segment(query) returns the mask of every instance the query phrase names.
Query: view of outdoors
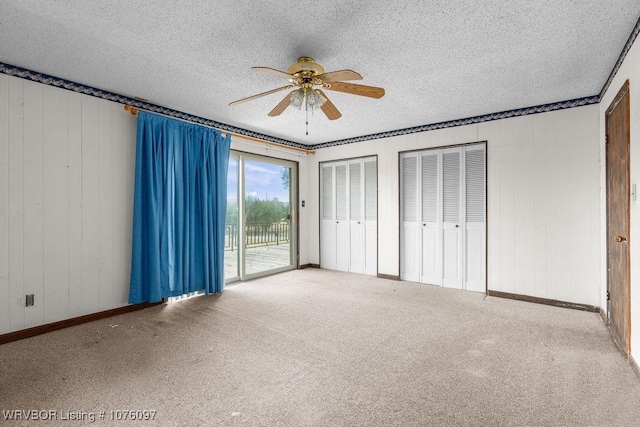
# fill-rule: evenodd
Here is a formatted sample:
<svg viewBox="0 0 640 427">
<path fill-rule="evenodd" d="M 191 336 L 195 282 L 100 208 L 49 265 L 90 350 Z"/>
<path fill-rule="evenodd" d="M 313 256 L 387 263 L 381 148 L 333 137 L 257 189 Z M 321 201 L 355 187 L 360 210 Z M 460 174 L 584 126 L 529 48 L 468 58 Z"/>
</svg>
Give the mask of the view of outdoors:
<svg viewBox="0 0 640 427">
<path fill-rule="evenodd" d="M 290 248 L 291 232 L 289 188 L 290 168 L 258 161 L 244 160 L 245 214 L 246 221 L 245 228 L 245 274 L 252 274 L 290 265 Z M 239 160 L 231 157 L 229 165 L 227 195 L 227 208 L 225 246 L 225 277 L 239 277 L 238 261 L 239 227 L 238 215 L 239 211 L 238 197 L 239 179 L 238 169 Z"/>
</svg>

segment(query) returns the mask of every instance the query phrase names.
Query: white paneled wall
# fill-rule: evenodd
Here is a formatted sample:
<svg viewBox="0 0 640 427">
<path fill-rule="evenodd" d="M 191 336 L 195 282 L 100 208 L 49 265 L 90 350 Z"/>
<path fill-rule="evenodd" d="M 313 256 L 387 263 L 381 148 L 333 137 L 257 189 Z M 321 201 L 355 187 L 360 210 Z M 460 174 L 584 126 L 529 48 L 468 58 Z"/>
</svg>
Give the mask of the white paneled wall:
<svg viewBox="0 0 640 427">
<path fill-rule="evenodd" d="M 600 159 L 598 105 L 583 107 L 358 143 L 318 150 L 309 162 L 309 189 L 318 188 L 318 162 L 378 154 L 379 165 L 379 259 L 378 270 L 381 275 L 399 276 L 399 201 L 398 152 L 482 141 L 487 141 L 488 288 L 492 290 L 599 306 L 600 300 L 602 261 L 600 256 L 601 238 Z M 309 258 L 311 263 L 318 263 L 319 240 L 318 193 L 312 192 L 314 209 L 309 211 Z"/>
<path fill-rule="evenodd" d="M 480 124 L 478 128 L 478 139 L 488 141 L 488 287 L 492 290 L 599 306 L 601 261 L 599 256 L 600 240 L 600 161 L 597 134 L 598 128 L 597 105 Z"/>
<path fill-rule="evenodd" d="M 125 113 L 119 104 L 0 74 L 0 334 L 126 305 L 128 294 L 134 159 L 135 155 L 135 118 Z M 35 306 L 25 307 L 26 294 L 35 294 Z"/>
<path fill-rule="evenodd" d="M 640 43 L 637 38 L 600 103 L 600 131 L 599 135 L 601 155 L 605 160 L 605 112 L 626 80 L 629 80 L 630 94 L 630 183 L 640 189 Z M 637 363 L 640 363 L 640 198 L 631 201 L 630 210 L 630 236 L 629 240 L 630 248 L 631 294 L 631 353 Z M 602 207 L 602 224 L 603 242 L 606 238 L 605 206 Z M 606 272 L 604 270 L 602 282 L 603 307 L 606 307 L 604 299 L 606 287 Z M 604 201 L 605 175 L 605 162 L 602 166 L 601 182 Z M 606 247 L 603 243 L 601 254 L 601 261 L 606 266 Z"/>
<path fill-rule="evenodd" d="M 127 305 L 129 284 L 135 151 L 136 118 L 124 111 L 120 104 L 0 74 L 0 334 L 11 332 Z M 234 139 L 232 149 L 280 158 L 299 162 L 299 200 L 308 200 L 307 158 L 286 150 L 282 151 L 256 144 Z M 300 240 L 305 241 L 308 232 L 307 207 L 300 210 Z M 308 264 L 307 245 L 300 245 L 300 265 Z M 35 294 L 35 306 L 25 307 L 26 294 Z"/>
<path fill-rule="evenodd" d="M 135 119 L 115 103 L 0 74 L 0 334 L 126 305 L 128 291 L 135 135 Z M 601 184 L 601 150 L 598 137 L 600 106 L 588 106 L 574 109 L 384 139 L 318 150 L 316 156 L 302 157 L 235 139 L 231 148 L 300 162 L 299 201 L 306 200 L 306 207 L 300 209 L 300 264 L 319 264 L 319 161 L 378 155 L 379 197 L 378 271 L 381 275 L 399 275 L 399 221 L 398 152 L 487 140 L 488 222 L 488 289 L 595 305 L 599 305 L 603 279 Z M 632 99 L 632 139 L 636 141 L 638 107 Z M 35 307 L 24 308 L 24 295 L 35 293 Z"/>
</svg>

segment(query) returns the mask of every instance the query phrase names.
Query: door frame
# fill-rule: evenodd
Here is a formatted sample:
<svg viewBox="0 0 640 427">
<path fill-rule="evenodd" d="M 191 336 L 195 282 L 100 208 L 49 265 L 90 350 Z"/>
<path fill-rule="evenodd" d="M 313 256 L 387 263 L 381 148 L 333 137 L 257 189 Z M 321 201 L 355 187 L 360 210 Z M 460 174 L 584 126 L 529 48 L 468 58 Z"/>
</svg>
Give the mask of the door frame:
<svg viewBox="0 0 640 427">
<path fill-rule="evenodd" d="M 605 113 L 605 188 L 608 192 L 609 185 L 608 154 L 609 140 L 609 118 L 613 111 L 623 102 L 626 104 L 627 114 L 624 120 L 624 130 L 626 141 L 626 156 L 627 200 L 625 213 L 626 228 L 630 233 L 630 193 L 631 189 L 630 174 L 630 103 L 629 80 L 626 80 L 610 104 Z M 609 250 L 611 243 L 609 236 L 610 232 L 610 218 L 609 199 L 608 193 L 605 200 L 606 218 L 606 248 L 607 256 L 606 260 L 607 266 L 606 293 L 606 322 L 614 339 L 614 341 L 621 351 L 628 355 L 630 351 L 631 325 L 630 282 L 631 276 L 630 265 L 630 247 L 627 251 L 626 263 L 627 271 L 623 304 L 625 309 L 624 317 L 625 329 L 624 343 L 618 343 L 616 334 L 612 330 L 612 323 L 610 293 L 609 266 Z M 629 236 L 627 236 L 627 245 L 630 245 Z"/>
</svg>

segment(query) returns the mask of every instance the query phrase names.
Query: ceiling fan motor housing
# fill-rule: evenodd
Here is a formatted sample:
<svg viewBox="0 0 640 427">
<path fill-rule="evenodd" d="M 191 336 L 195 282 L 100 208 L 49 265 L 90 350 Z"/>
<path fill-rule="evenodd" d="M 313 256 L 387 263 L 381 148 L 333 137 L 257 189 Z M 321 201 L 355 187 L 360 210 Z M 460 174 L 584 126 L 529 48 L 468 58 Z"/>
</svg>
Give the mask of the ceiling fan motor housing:
<svg viewBox="0 0 640 427">
<path fill-rule="evenodd" d="M 311 77 L 317 75 L 323 74 L 324 70 L 322 66 L 316 63 L 313 58 L 307 57 L 298 57 L 298 62 L 292 65 L 288 69 L 288 73 L 294 75 L 302 77 Z"/>
</svg>

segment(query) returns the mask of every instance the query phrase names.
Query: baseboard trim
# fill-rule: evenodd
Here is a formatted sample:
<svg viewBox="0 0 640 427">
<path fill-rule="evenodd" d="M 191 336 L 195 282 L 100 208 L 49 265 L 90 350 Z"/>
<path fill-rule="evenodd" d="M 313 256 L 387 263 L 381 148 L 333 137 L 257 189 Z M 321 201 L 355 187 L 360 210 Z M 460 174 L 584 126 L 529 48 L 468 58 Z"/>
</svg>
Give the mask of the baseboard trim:
<svg viewBox="0 0 640 427">
<path fill-rule="evenodd" d="M 397 281 L 401 280 L 400 279 L 400 277 L 395 275 L 391 275 L 378 273 L 377 276 L 378 278 L 390 280 Z"/>
<path fill-rule="evenodd" d="M 638 379 L 639 381 L 640 379 L 640 367 L 632 355 L 629 355 L 629 362 Z"/>
<path fill-rule="evenodd" d="M 299 266 L 299 269 L 314 268 L 320 268 L 320 265 L 318 264 L 307 263 L 309 264 L 304 264 Z"/>
<path fill-rule="evenodd" d="M 605 326 L 608 322 L 608 315 L 606 311 L 601 308 L 600 307 L 599 313 L 602 320 L 605 324 Z"/>
<path fill-rule="evenodd" d="M 161 303 L 141 303 L 103 311 L 47 324 L 0 335 L 0 345 L 10 342 L 19 340 L 78 325 L 106 318 L 139 310 L 158 305 Z"/>
<path fill-rule="evenodd" d="M 585 304 L 581 304 L 556 300 L 517 294 L 508 293 L 490 290 L 487 290 L 487 295 L 490 296 L 516 300 L 534 303 L 559 307 L 591 312 L 599 313 L 601 308 Z"/>
</svg>

